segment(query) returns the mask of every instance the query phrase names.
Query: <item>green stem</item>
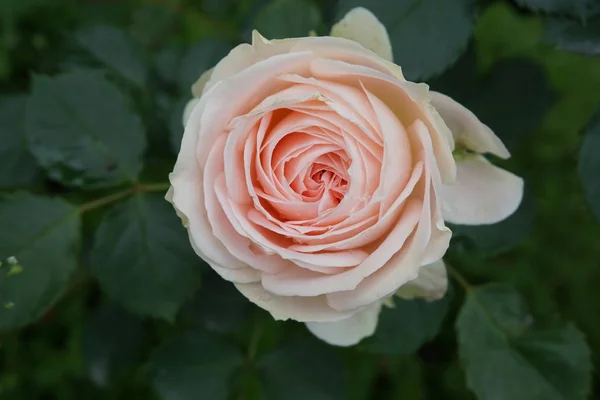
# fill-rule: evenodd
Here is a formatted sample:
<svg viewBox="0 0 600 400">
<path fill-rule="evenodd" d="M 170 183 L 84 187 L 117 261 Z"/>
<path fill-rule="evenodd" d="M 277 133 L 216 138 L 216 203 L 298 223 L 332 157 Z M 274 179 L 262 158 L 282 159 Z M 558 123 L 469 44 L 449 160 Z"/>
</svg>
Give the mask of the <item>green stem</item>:
<svg viewBox="0 0 600 400">
<path fill-rule="evenodd" d="M 447 265 L 447 270 L 450 276 L 467 292 L 469 292 L 472 288 L 472 287 L 464 277 L 457 270 L 452 267 Z"/>
<path fill-rule="evenodd" d="M 152 184 L 140 184 L 138 187 L 138 191 L 147 192 L 165 191 L 166 192 L 169 188 L 171 186 L 170 183 L 156 183 Z"/>
<path fill-rule="evenodd" d="M 101 207 L 119 200 L 122 198 L 132 194 L 134 192 L 134 188 L 129 188 L 122 191 L 117 192 L 91 201 L 83 204 L 79 208 L 79 212 L 82 213 Z"/>
<path fill-rule="evenodd" d="M 258 349 L 258 345 L 262 331 L 262 327 L 260 323 L 260 321 L 256 321 L 256 322 L 251 339 L 248 350 L 248 361 L 253 362 L 256 356 L 257 351 Z"/>
<path fill-rule="evenodd" d="M 138 193 L 167 191 L 170 185 L 169 183 L 156 183 L 154 184 L 139 184 L 129 188 L 108 195 L 85 203 L 79 206 L 79 212 L 82 213 L 102 207 L 115 202 L 123 198 Z"/>
</svg>

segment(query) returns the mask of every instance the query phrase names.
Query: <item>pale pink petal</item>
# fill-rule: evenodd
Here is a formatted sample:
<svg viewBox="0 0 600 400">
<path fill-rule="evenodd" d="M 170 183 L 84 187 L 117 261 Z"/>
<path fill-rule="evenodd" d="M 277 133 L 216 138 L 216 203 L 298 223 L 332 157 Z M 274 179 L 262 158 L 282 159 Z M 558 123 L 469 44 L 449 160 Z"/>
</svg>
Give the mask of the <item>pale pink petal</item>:
<svg viewBox="0 0 600 400">
<path fill-rule="evenodd" d="M 320 339 L 332 345 L 339 346 L 353 346 L 360 342 L 361 340 L 374 334 L 377 327 L 378 319 L 381 308 L 381 302 L 377 302 L 360 310 L 348 318 L 331 322 L 306 322 L 306 325 L 310 332 Z"/>
<path fill-rule="evenodd" d="M 213 270 L 215 271 L 224 279 L 231 282 L 241 284 L 248 284 L 258 282 L 260 282 L 261 276 L 261 271 L 250 267 L 248 267 L 237 269 L 225 268 L 219 265 L 212 263 L 208 263 Z"/>
<path fill-rule="evenodd" d="M 197 158 L 202 166 L 210 150 L 210 145 L 220 135 L 226 132 L 227 127 L 234 117 L 242 115 L 249 112 L 256 107 L 259 103 L 270 95 L 287 86 L 280 80 L 272 78 L 283 73 L 308 73 L 308 64 L 315 56 L 310 52 L 300 52 L 275 56 L 252 65 L 226 80 L 220 81 L 210 88 L 201 98 L 202 107 L 195 107 L 203 111 L 199 113 L 195 112 L 191 115 L 201 114 L 199 122 L 194 128 L 192 133 L 198 137 Z"/>
<path fill-rule="evenodd" d="M 203 180 L 202 171 L 195 156 L 195 151 L 198 141 L 198 130 L 206 102 L 201 100 L 190 117 L 183 136 L 181 149 L 174 170 L 169 176 L 172 187 L 172 202 L 184 222 L 188 224 L 188 231 L 192 245 L 197 254 L 209 263 L 232 269 L 247 268 L 246 264 L 235 258 L 231 254 L 215 236 L 209 223 L 202 192 Z"/>
<path fill-rule="evenodd" d="M 204 91 L 210 87 L 207 83 L 209 82 L 214 71 L 214 67 L 205 71 L 191 87 L 191 92 L 195 98 L 200 98 Z"/>
<path fill-rule="evenodd" d="M 384 213 L 399 195 L 405 185 L 411 174 L 411 166 L 413 163 L 411 146 L 405 129 L 396 116 L 381 100 L 364 88 L 363 89 L 378 119 L 384 141 L 384 148 L 383 161 L 381 170 L 380 185 L 376 194 L 382 201 L 381 209 Z"/>
<path fill-rule="evenodd" d="M 404 126 L 410 126 L 417 119 L 421 120 L 427 127 L 432 139 L 434 152 L 438 162 L 444 183 L 450 183 L 454 181 L 456 174 L 456 168 L 452 154 L 454 143 L 450 131 L 433 106 L 429 103 L 430 99 L 427 85 L 412 83 L 395 79 L 374 69 L 361 65 L 355 65 L 336 60 L 317 58 L 310 64 L 310 71 L 315 78 L 333 79 L 340 83 L 350 84 L 355 83 L 357 79 L 376 96 L 392 110 Z"/>
<path fill-rule="evenodd" d="M 417 121 L 408 129 L 409 135 L 422 142 L 422 149 L 426 162 L 425 172 L 422 182 L 422 193 L 423 199 L 414 233 L 399 247 L 394 247 L 394 242 L 383 242 L 378 249 L 383 252 L 392 253 L 391 258 L 383 258 L 385 265 L 362 280 L 355 290 L 343 291 L 327 294 L 328 302 L 331 307 L 340 310 L 349 310 L 358 308 L 374 302 L 393 293 L 397 288 L 418 277 L 418 271 L 432 237 L 439 236 L 438 243 L 444 243 L 447 250 L 451 234 L 447 229 L 438 230 L 437 224 L 432 224 L 432 179 L 431 170 L 435 165 L 431 139 L 426 127 L 421 121 Z M 400 223 L 405 218 L 401 214 Z"/>
<path fill-rule="evenodd" d="M 313 296 L 335 292 L 345 294 L 350 293 L 366 278 L 384 266 L 405 243 L 413 231 L 420 218 L 421 211 L 423 207 L 420 201 L 410 199 L 399 219 L 398 223 L 388 235 L 380 246 L 372 252 L 357 266 L 339 274 L 324 276 L 320 274 L 312 274 L 308 271 L 300 271 L 292 269 L 276 274 L 265 274 L 262 278 L 262 284 L 268 291 L 285 296 Z M 417 265 L 413 274 L 409 270 L 407 281 L 415 278 Z"/>
<path fill-rule="evenodd" d="M 262 271 L 273 272 L 281 271 L 291 266 L 291 263 L 287 262 L 279 257 L 256 254 L 251 250 L 251 240 L 240 233 L 240 229 L 235 227 L 237 221 L 232 215 L 227 196 L 222 192 L 226 192 L 224 173 L 219 171 L 223 171 L 223 151 L 227 137 L 223 134 L 214 145 L 206 164 L 204 179 L 204 193 L 206 212 L 214 235 L 231 255 L 245 264 Z M 226 268 L 230 266 L 226 265 L 222 266 Z"/>
<path fill-rule="evenodd" d="M 274 319 L 279 320 L 284 320 L 291 319 L 302 322 L 310 321 L 313 322 L 319 322 L 334 321 L 350 317 L 354 313 L 350 312 L 342 312 L 335 310 L 328 306 L 325 296 L 304 297 L 288 296 L 277 296 L 267 291 L 258 283 L 252 283 L 250 284 L 235 284 L 236 288 L 247 298 L 252 302 L 271 313 Z"/>
<path fill-rule="evenodd" d="M 184 127 L 185 127 L 190 116 L 195 106 L 199 103 L 199 99 L 195 98 L 190 100 L 189 100 L 184 109 L 184 111 L 182 117 L 182 122 Z"/>
<path fill-rule="evenodd" d="M 457 162 L 457 182 L 453 185 L 443 187 L 443 214 L 446 221 L 457 224 L 473 225 L 492 224 L 500 221 L 511 215 L 518 207 L 522 199 L 524 184 L 523 179 L 505 170 L 495 166 L 481 156 L 474 156 Z"/>
</svg>

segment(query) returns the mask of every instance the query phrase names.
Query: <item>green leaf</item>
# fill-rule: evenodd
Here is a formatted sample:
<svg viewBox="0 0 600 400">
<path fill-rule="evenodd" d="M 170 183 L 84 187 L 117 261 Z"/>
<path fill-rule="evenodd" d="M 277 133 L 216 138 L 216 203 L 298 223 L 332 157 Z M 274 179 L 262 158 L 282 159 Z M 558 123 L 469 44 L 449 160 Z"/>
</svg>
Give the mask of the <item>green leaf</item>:
<svg viewBox="0 0 600 400">
<path fill-rule="evenodd" d="M 127 182 L 135 182 L 142 167 L 142 156 L 146 145 L 146 141 L 140 119 L 130 109 L 127 98 L 98 72 L 79 70 L 53 77 L 41 76 L 34 76 L 32 94 L 28 105 L 27 128 L 30 149 L 37 160 L 47 171 L 51 178 L 66 185 L 87 188 L 96 188 L 113 186 Z"/>
<path fill-rule="evenodd" d="M 278 39 L 300 37 L 307 37 L 311 31 L 318 29 L 321 22 L 321 15 L 319 10 L 315 4 L 306 0 L 274 0 L 265 6 L 255 17 L 253 27 L 268 39 Z"/>
<path fill-rule="evenodd" d="M 553 103 L 556 97 L 549 86 L 543 70 L 536 64 L 523 59 L 513 59 L 499 62 L 492 69 L 488 75 L 483 78 L 481 85 L 475 96 L 469 102 L 468 107 L 498 135 L 509 149 L 514 148 L 523 139 L 534 132 L 541 123 L 546 112 Z"/>
<path fill-rule="evenodd" d="M 546 25 L 545 40 L 554 45 L 561 50 L 593 56 L 600 55 L 600 15 L 590 19 L 583 24 L 577 21 L 568 19 L 548 19 Z"/>
<path fill-rule="evenodd" d="M 19 193 L 0 198 L 0 220 L 2 224 L 0 231 L 0 260 L 3 264 L 0 268 L 0 331 L 22 326 L 41 317 L 53 304 L 61 294 L 77 265 L 76 252 L 79 246 L 80 224 L 78 210 L 59 198 L 44 198 L 25 193 Z"/>
<path fill-rule="evenodd" d="M 146 334 L 142 320 L 135 316 L 130 314 L 115 306 L 102 306 L 95 312 L 87 322 L 83 334 L 82 349 L 87 371 L 92 381 L 99 386 L 107 386 L 113 379 L 135 363 L 141 354 Z"/>
<path fill-rule="evenodd" d="M 233 375 L 243 362 L 243 357 L 239 349 L 217 336 L 198 330 L 194 330 L 179 334 L 160 346 L 153 354 L 150 361 L 150 377 L 154 387 L 164 400 L 195 400 L 202 398 L 213 400 L 227 400 Z"/>
<path fill-rule="evenodd" d="M 594 12 L 598 8 L 594 4 L 594 0 L 515 0 L 518 5 L 529 8 L 530 10 L 535 11 L 568 15 L 584 18 Z"/>
<path fill-rule="evenodd" d="M 471 225 L 458 225 L 448 224 L 453 233 L 453 239 L 466 240 L 469 247 L 473 246 L 475 250 L 481 252 L 487 256 L 492 256 L 507 252 L 523 242 L 532 234 L 534 224 L 535 208 L 533 197 L 528 188 L 526 188 L 522 202 L 517 211 L 504 220 L 496 224 L 475 226 Z"/>
<path fill-rule="evenodd" d="M 388 384 L 383 384 L 377 385 L 377 390 L 371 398 L 376 399 L 385 399 L 420 400 L 428 398 L 427 393 L 432 393 L 430 383 L 425 381 L 425 374 L 430 371 L 424 367 L 424 363 L 431 369 L 432 366 L 427 364 L 415 356 L 406 356 L 402 357 L 390 357 L 385 359 L 386 365 L 382 375 Z M 448 395 L 443 398 L 450 398 Z M 446 394 L 444 387 L 444 394 Z M 427 388 L 427 392 L 424 389 Z"/>
<path fill-rule="evenodd" d="M 473 29 L 476 15 L 476 1 L 472 0 L 372 0 L 367 2 L 363 0 L 340 0 L 338 8 L 338 19 L 342 18 L 348 11 L 355 7 L 363 6 L 371 10 L 386 27 L 392 44 L 395 62 L 402 67 L 405 74 L 410 80 L 424 80 L 439 74 L 456 61 L 466 48 Z"/>
<path fill-rule="evenodd" d="M 590 354 L 582 334 L 571 324 L 558 328 L 540 331 L 536 331 L 531 328 L 532 318 L 527 313 L 519 295 L 511 286 L 500 284 L 489 284 L 469 291 L 466 301 L 461 310 L 457 321 L 459 352 L 465 368 L 468 384 L 481 400 L 569 400 L 586 399 L 591 384 L 591 367 Z"/>
<path fill-rule="evenodd" d="M 93 26 L 85 29 L 79 32 L 76 37 L 79 44 L 86 49 L 99 61 L 126 79 L 139 86 L 143 86 L 146 81 L 146 77 L 147 73 L 142 53 L 134 41 L 122 31 L 115 27 L 107 26 Z"/>
<path fill-rule="evenodd" d="M 541 123 L 546 112 L 553 103 L 556 97 L 550 87 L 543 71 L 538 65 L 528 60 L 515 58 L 502 61 L 498 63 L 485 75 L 479 79 L 472 71 L 476 71 L 474 54 L 467 53 L 464 60 L 460 61 L 444 75 L 430 83 L 433 90 L 438 90 L 456 99 L 476 114 L 478 118 L 493 130 L 510 150 L 514 149 L 520 142 L 535 131 Z"/>
<path fill-rule="evenodd" d="M 422 345 L 431 340 L 436 336 L 447 313 L 451 295 L 447 293 L 445 297 L 439 300 L 430 302 L 422 299 L 406 300 L 399 298 L 394 298 L 394 308 L 384 307 L 381 312 L 377 329 L 374 335 L 364 340 L 358 347 L 374 353 L 387 354 L 409 354 L 418 350 Z"/>
<path fill-rule="evenodd" d="M 0 169 L 0 188 L 22 187 L 32 184 L 40 174 L 39 168 L 36 166 L 35 161 L 26 146 L 25 127 L 25 113 L 27 100 L 25 96 L 13 96 L 0 99 L 0 162 L 3 166 Z"/>
<path fill-rule="evenodd" d="M 226 56 L 231 49 L 229 44 L 219 39 L 211 38 L 206 38 L 190 48 L 185 52 L 181 60 L 178 77 L 179 86 L 184 94 L 188 94 L 191 98 L 191 86 L 199 79 L 203 72 L 215 66 L 222 58 Z"/>
<path fill-rule="evenodd" d="M 590 124 L 585 133 L 579 152 L 578 173 L 591 209 L 598 221 L 600 221 L 600 157 L 598 157 L 600 150 L 600 109 L 598 114 Z"/>
<path fill-rule="evenodd" d="M 91 268 L 99 280 L 102 288 L 113 299 L 132 312 L 172 320 L 183 302 L 191 296 L 198 286 L 201 271 L 198 258 L 191 248 L 187 235 L 171 206 L 164 200 L 162 195 L 137 195 L 107 211 L 97 231 L 90 257 Z"/>
<path fill-rule="evenodd" d="M 348 385 L 346 389 L 347 399 L 352 400 L 365 400 L 373 398 L 372 392 L 378 377 L 379 371 L 379 357 L 374 355 L 356 351 L 353 347 L 344 351 L 344 365 L 346 366 L 348 381 Z"/>
<path fill-rule="evenodd" d="M 234 8 L 239 2 L 238 0 L 202 0 L 203 10 L 208 14 L 220 18 L 226 17 L 229 14 L 231 14 Z"/>
<path fill-rule="evenodd" d="M 208 330 L 220 333 L 225 333 L 240 329 L 249 315 L 252 309 L 252 305 L 235 287 L 232 283 L 225 280 L 212 271 L 204 275 L 201 289 L 197 292 L 189 306 L 184 309 L 183 318 Z"/>
<path fill-rule="evenodd" d="M 162 49 L 155 54 L 154 53 L 153 60 L 154 68 L 158 76 L 164 81 L 172 83 L 177 83 L 179 79 L 179 74 L 181 62 L 185 52 L 185 49 L 181 46 L 170 46 Z M 190 96 L 190 88 L 187 86 L 185 94 Z"/>
<path fill-rule="evenodd" d="M 149 47 L 154 47 L 162 42 L 173 38 L 172 32 L 181 28 L 177 13 L 177 9 L 168 3 L 157 3 L 145 2 L 138 6 L 131 16 L 131 24 L 129 31 L 134 38 L 143 45 Z"/>
<path fill-rule="evenodd" d="M 343 364 L 339 355 L 333 348 L 311 338 L 309 339 L 291 340 L 281 348 L 265 356 L 259 363 L 262 374 L 266 400 L 332 400 L 345 399 L 345 386 L 343 371 Z"/>
</svg>

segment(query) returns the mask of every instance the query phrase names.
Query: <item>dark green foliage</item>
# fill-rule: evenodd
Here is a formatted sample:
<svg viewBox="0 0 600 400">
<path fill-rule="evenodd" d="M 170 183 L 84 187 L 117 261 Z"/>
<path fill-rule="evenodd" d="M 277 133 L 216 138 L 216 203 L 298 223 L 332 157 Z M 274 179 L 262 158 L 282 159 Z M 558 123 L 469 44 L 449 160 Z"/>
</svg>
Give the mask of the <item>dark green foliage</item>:
<svg viewBox="0 0 600 400">
<path fill-rule="evenodd" d="M 264 7 L 256 16 L 253 27 L 268 39 L 280 39 L 294 37 L 308 36 L 312 30 L 317 30 L 321 22 L 321 16 L 318 8 L 311 2 L 307 0 L 274 0 Z"/>
<path fill-rule="evenodd" d="M 384 309 L 381 314 L 376 334 L 364 340 L 360 346 L 368 351 L 381 354 L 392 354 L 397 355 L 414 353 L 425 343 L 433 339 L 439 332 L 442 323 L 448 309 L 450 293 L 443 298 L 436 301 L 394 299 L 394 307 Z"/>
<path fill-rule="evenodd" d="M 11 195 L 5 195 L 0 198 L 0 220 L 2 224 L 0 231 L 0 259 L 2 263 L 0 267 L 0 330 L 4 331 L 13 328 L 22 326 L 43 316 L 65 289 L 69 278 L 77 266 L 80 221 L 77 209 L 60 199 L 36 196 L 22 192 Z"/>
<path fill-rule="evenodd" d="M 146 140 L 139 117 L 131 111 L 127 98 L 99 72 L 86 70 L 78 70 L 54 77 L 34 76 L 32 93 L 28 103 L 27 122 L 27 133 L 31 150 L 40 165 L 44 167 L 51 179 L 70 186 L 89 188 L 116 186 L 125 182 L 135 182 L 142 167 L 141 157 L 145 149 Z"/>
<path fill-rule="evenodd" d="M 360 0 L 340 0 L 338 7 L 338 18 L 342 17 L 346 12 L 355 7 L 362 6 L 373 12 L 382 22 L 388 30 L 393 49 L 394 61 L 401 66 L 408 79 L 415 80 L 423 80 L 438 75 L 455 62 L 465 49 L 471 36 L 476 17 L 476 2 L 472 0 L 457 0 L 453 1 L 439 0 L 372 0 L 367 2 Z"/>
<path fill-rule="evenodd" d="M 5 400 L 122 400 L 390 400 L 394 399 L 573 400 L 599 397 L 600 336 L 598 289 L 600 282 L 600 119 L 600 67 L 599 4 L 592 0 L 184 0 L 88 1 L 0 0 L 0 271 L 0 399 Z M 369 8 L 388 28 L 395 58 L 408 79 L 421 81 L 461 102 L 494 130 L 512 152 L 511 160 L 490 160 L 525 178 L 527 192 L 519 210 L 506 220 L 491 226 L 452 226 L 454 237 L 446 259 L 453 281 L 445 298 L 432 302 L 394 298 L 395 308 L 383 308 L 376 333 L 352 348 L 332 348 L 310 335 L 302 323 L 274 321 L 268 313 L 258 309 L 195 254 L 180 220 L 164 197 L 183 133 L 182 111 L 192 96 L 190 86 L 256 29 L 268 39 L 327 34 L 332 24 L 357 5 Z"/>
<path fill-rule="evenodd" d="M 25 132 L 25 115 L 27 103 L 27 97 L 23 95 L 18 96 L 14 95 L 0 99 L 0 158 L 2 161 L 2 167 L 0 170 L 0 188 L 24 187 L 33 184 L 39 176 L 40 172 L 34 160 L 27 147 Z"/>
<path fill-rule="evenodd" d="M 130 311 L 172 320 L 182 303 L 191 296 L 198 286 L 200 274 L 199 261 L 192 249 L 184 229 L 168 203 L 159 195 L 137 195 L 117 206 L 106 213 L 96 233 L 90 259 L 91 268 L 108 296 L 121 304 Z"/>
<path fill-rule="evenodd" d="M 600 150 L 600 112 L 595 120 L 590 124 L 585 133 L 581 146 L 579 154 L 579 163 L 578 168 L 579 176 L 591 208 L 596 217 L 600 222 L 600 158 L 598 153 Z"/>
<path fill-rule="evenodd" d="M 457 320 L 459 348 L 460 356 L 464 363 L 468 384 L 480 399 L 487 400 L 513 399 L 517 400 L 568 399 L 585 399 L 589 390 L 590 354 L 581 332 L 571 324 L 558 328 L 535 331 L 531 327 L 534 321 L 532 316 L 527 313 L 517 292 L 509 286 L 501 284 L 491 284 L 471 289 Z"/>
</svg>

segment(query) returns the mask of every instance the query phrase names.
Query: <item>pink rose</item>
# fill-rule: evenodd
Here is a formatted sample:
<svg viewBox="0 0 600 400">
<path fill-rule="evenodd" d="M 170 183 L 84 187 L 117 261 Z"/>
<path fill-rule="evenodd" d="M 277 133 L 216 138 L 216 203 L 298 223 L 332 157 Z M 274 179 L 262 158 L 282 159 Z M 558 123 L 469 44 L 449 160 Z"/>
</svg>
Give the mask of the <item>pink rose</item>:
<svg viewBox="0 0 600 400">
<path fill-rule="evenodd" d="M 461 105 L 429 93 L 427 85 L 406 82 L 399 67 L 391 62 L 391 50 L 385 29 L 368 10 L 354 9 L 334 28 L 331 35 L 348 37 L 312 37 L 268 41 L 255 31 L 252 43 L 239 45 L 193 86 L 194 96 L 184 115 L 185 131 L 178 159 L 170 179 L 172 186 L 168 196 L 188 230 L 191 242 L 197 254 L 225 279 L 233 282 L 242 294 L 277 318 L 304 321 L 313 333 L 332 344 L 351 345 L 374 332 L 381 304 L 392 294 L 433 299 L 443 296 L 448 282 L 442 260 L 452 234 L 444 223 L 442 208 L 451 215 L 464 207 L 445 204 L 442 194 L 450 193 L 457 174 L 452 133 L 432 103 L 436 99 L 448 107 Z M 494 215 L 480 215 L 479 223 L 507 216 L 513 204 L 499 212 L 495 206 L 489 207 Z M 454 125 L 464 125 L 464 118 L 451 113 Z"/>
</svg>

